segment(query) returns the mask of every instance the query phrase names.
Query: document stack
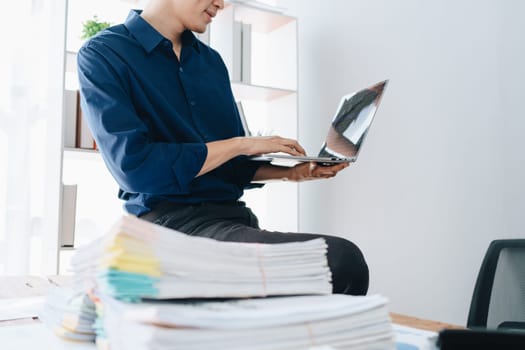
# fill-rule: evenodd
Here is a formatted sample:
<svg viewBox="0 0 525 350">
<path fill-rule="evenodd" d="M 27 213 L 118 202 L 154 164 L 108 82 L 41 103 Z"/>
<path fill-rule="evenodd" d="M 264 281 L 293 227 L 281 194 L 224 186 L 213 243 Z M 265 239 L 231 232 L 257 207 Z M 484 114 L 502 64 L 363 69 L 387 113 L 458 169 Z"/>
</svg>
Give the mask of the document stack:
<svg viewBox="0 0 525 350">
<path fill-rule="evenodd" d="M 72 262 L 77 282 L 91 281 L 96 276 L 98 292 L 121 300 L 136 301 L 143 298 L 160 299 L 183 298 L 224 298 L 303 294 L 331 294 L 331 275 L 326 259 L 327 246 L 323 238 L 305 242 L 276 244 L 254 244 L 230 242 L 221 242 L 208 238 L 194 237 L 130 216 L 124 216 L 109 233 L 88 246 L 79 249 Z M 81 289 L 89 290 L 89 284 Z"/>
<path fill-rule="evenodd" d="M 96 317 L 95 306 L 94 304 L 86 293 L 76 292 L 72 289 L 67 287 L 56 287 L 49 291 L 45 301 L 44 306 L 38 317 L 59 336 L 64 339 L 76 341 L 95 341 L 95 333 L 93 326 Z"/>
<path fill-rule="evenodd" d="M 126 303 L 108 298 L 102 298 L 105 314 L 103 322 L 107 338 L 105 343 L 109 345 L 111 350 L 175 349 L 180 350 L 202 350 L 217 349 L 240 350 L 305 350 L 318 347 L 327 346 L 340 350 L 351 349 L 395 349 L 394 337 L 386 306 L 386 301 L 382 296 L 356 297 L 341 295 L 317 295 L 233 300 L 214 302 L 191 301 L 172 303 L 158 302 Z"/>
<path fill-rule="evenodd" d="M 392 328 L 386 307 L 387 301 L 382 296 L 359 297 L 331 294 L 331 274 L 326 260 L 327 245 L 323 239 L 300 242 L 276 244 L 262 244 L 215 241 L 211 239 L 191 236 L 126 215 L 120 219 L 106 235 L 77 251 L 73 261 L 75 276 L 75 289 L 90 293 L 91 299 L 95 304 L 97 319 L 91 326 L 96 335 L 96 344 L 101 349 L 178 349 L 199 350 L 220 349 L 303 350 L 325 346 L 341 349 L 392 349 L 394 345 Z"/>
</svg>

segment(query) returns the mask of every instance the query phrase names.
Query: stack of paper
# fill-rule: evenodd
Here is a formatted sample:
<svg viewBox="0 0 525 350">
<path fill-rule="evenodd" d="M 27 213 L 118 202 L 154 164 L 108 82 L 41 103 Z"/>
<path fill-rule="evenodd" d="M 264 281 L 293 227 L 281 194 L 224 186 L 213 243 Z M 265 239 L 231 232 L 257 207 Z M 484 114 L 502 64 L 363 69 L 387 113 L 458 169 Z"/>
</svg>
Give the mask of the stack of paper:
<svg viewBox="0 0 525 350">
<path fill-rule="evenodd" d="M 63 313 L 53 322 L 76 335 L 85 331 L 91 340 L 95 331 L 98 349 L 123 350 L 156 349 L 207 350 L 212 349 L 249 350 L 364 349 L 393 349 L 395 345 L 391 324 L 386 307 L 387 300 L 380 296 L 360 297 L 331 294 L 330 272 L 326 257 L 327 247 L 324 239 L 282 244 L 257 244 L 225 242 L 191 236 L 126 215 L 105 236 L 78 251 L 73 260 L 77 290 L 90 294 L 90 312 L 78 312 L 86 307 L 75 307 L 76 312 Z"/>
<path fill-rule="evenodd" d="M 316 347 L 329 346 L 339 350 L 350 349 L 395 349 L 394 335 L 386 307 L 386 301 L 382 296 L 357 297 L 342 295 L 326 295 L 322 296 L 302 296 L 236 300 L 217 302 L 158 302 L 126 303 L 102 296 L 105 312 L 103 323 L 108 343 L 113 350 L 155 349 L 202 350 L 216 349 L 241 350 L 303 350 Z"/>
<path fill-rule="evenodd" d="M 232 242 L 223 242 L 201 237 L 194 237 L 126 215 L 120 219 L 109 233 L 85 247 L 79 249 L 72 263 L 78 285 L 82 285 L 81 290 L 88 290 L 96 286 L 98 293 L 111 296 L 121 300 L 137 301 L 143 298 L 161 299 L 176 298 L 220 298 L 308 294 L 331 294 L 331 275 L 326 258 L 327 245 L 323 239 L 316 239 L 312 241 L 277 244 L 255 244 Z"/>
<path fill-rule="evenodd" d="M 93 326 L 96 316 L 94 305 L 87 294 L 75 292 L 71 288 L 61 287 L 50 290 L 47 297 L 42 310 L 38 317 L 48 326 L 54 330 L 55 334 L 65 339 L 79 341 L 93 341 L 95 338 L 95 332 Z"/>
<path fill-rule="evenodd" d="M 397 349 L 424 350 L 438 350 L 436 343 L 438 338 L 438 332 L 429 331 L 401 325 L 397 324 L 393 324 L 393 330 L 395 334 L 396 343 Z"/>
</svg>

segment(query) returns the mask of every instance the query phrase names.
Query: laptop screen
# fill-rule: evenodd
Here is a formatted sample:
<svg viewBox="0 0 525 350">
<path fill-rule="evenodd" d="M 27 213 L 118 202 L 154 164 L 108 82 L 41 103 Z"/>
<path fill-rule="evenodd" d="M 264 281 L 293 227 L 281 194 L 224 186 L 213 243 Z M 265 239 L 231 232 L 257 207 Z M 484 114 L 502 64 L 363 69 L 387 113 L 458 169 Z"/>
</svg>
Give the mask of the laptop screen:
<svg viewBox="0 0 525 350">
<path fill-rule="evenodd" d="M 379 103 L 385 87 L 388 81 L 384 81 L 355 93 L 343 96 L 334 118 L 329 129 L 324 143 L 319 153 L 319 157 L 355 158 L 358 152 L 371 124 L 378 107 Z"/>
</svg>

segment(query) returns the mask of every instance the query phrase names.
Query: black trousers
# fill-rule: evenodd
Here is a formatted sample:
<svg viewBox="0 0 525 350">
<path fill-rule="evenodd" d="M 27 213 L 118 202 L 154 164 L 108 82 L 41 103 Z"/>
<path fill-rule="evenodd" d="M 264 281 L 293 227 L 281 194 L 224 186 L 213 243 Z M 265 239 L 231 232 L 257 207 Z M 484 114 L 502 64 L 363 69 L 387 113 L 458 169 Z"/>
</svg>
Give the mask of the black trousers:
<svg viewBox="0 0 525 350">
<path fill-rule="evenodd" d="M 190 205 L 167 202 L 163 202 L 155 207 L 152 211 L 140 217 L 143 219 L 194 236 L 206 237 L 221 241 L 245 242 L 250 243 L 278 243 L 304 241 L 321 237 L 325 239 L 328 246 L 327 259 L 332 275 L 333 293 L 337 293 L 357 295 L 365 295 L 368 289 L 369 281 L 369 274 L 368 267 L 361 251 L 354 243 L 342 238 L 328 235 L 274 232 L 260 229 L 257 218 L 249 208 L 245 206 L 244 202 L 236 202 L 204 203 Z"/>
</svg>

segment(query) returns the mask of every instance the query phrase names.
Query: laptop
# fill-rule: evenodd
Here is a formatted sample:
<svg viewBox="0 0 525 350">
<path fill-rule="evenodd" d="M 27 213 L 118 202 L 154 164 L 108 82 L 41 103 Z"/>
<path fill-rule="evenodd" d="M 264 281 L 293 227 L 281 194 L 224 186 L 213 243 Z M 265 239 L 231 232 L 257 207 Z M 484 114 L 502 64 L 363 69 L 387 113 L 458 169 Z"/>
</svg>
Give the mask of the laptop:
<svg viewBox="0 0 525 350">
<path fill-rule="evenodd" d="M 281 163 L 286 160 L 297 162 L 316 162 L 322 165 L 333 165 L 337 163 L 355 162 L 362 146 L 375 115 L 387 84 L 388 79 L 356 92 L 345 95 L 341 98 L 339 105 L 333 118 L 324 142 L 317 156 L 294 156 L 284 153 L 266 154 L 252 157 L 251 160 Z"/>
</svg>

